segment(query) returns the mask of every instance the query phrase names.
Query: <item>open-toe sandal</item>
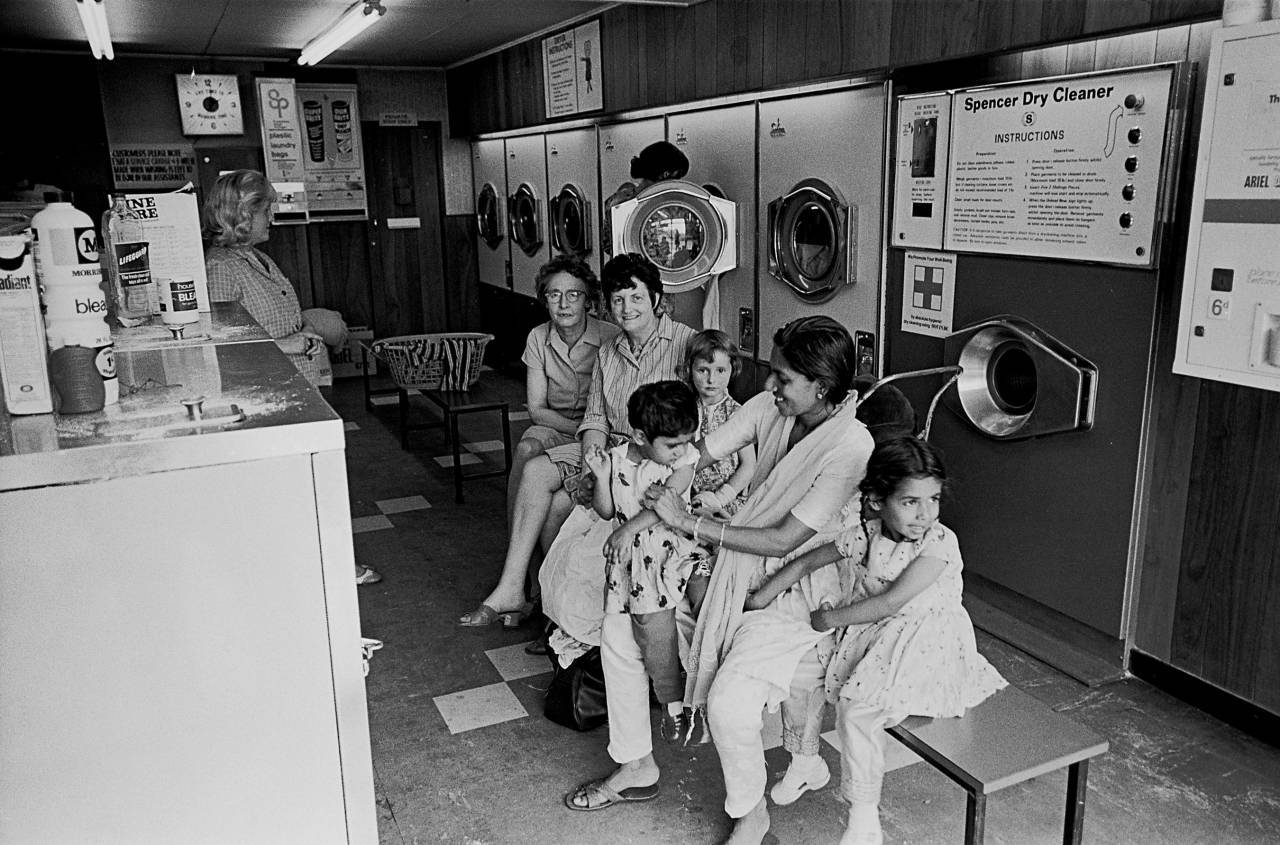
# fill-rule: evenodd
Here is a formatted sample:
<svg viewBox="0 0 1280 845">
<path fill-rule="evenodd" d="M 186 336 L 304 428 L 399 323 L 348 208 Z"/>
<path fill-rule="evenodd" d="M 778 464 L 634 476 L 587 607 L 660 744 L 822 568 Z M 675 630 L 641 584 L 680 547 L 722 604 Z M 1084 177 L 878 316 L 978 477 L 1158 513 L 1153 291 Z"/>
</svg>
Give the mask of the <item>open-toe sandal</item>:
<svg viewBox="0 0 1280 845">
<path fill-rule="evenodd" d="M 616 790 L 609 786 L 605 777 L 582 785 L 564 796 L 564 804 L 568 809 L 576 811 L 594 811 L 604 809 L 619 803 L 649 801 L 659 794 L 659 783 Z M 581 799 L 582 803 L 578 803 L 575 799 Z"/>
<path fill-rule="evenodd" d="M 504 628 L 518 628 L 531 611 L 532 605 L 528 602 L 521 608 L 515 610 L 499 611 L 488 605 L 482 603 L 477 609 L 465 614 L 459 618 L 458 624 L 463 627 L 486 627 L 500 620 Z"/>
</svg>

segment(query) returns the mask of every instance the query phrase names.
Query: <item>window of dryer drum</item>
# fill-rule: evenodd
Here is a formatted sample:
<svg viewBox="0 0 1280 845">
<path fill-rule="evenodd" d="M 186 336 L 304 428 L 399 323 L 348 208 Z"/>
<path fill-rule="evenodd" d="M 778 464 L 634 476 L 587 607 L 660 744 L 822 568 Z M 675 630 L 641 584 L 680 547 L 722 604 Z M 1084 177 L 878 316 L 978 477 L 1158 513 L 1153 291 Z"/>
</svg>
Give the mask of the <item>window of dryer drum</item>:
<svg viewBox="0 0 1280 845">
<path fill-rule="evenodd" d="M 542 245 L 541 223 L 538 212 L 538 204 L 536 196 L 530 184 L 523 183 L 509 199 L 508 212 L 512 239 L 527 255 L 532 256 L 536 254 Z"/>
<path fill-rule="evenodd" d="M 568 254 L 587 255 L 591 250 L 591 244 L 589 226 L 590 214 L 587 201 L 576 186 L 567 183 L 550 202 L 552 227 L 551 236 L 554 249 L 559 252 Z"/>
<path fill-rule="evenodd" d="M 848 247 L 851 210 L 835 190 L 820 180 L 806 178 L 787 194 L 772 201 L 768 209 L 768 262 L 770 274 L 807 301 L 820 302 L 834 295 L 839 288 L 850 281 L 846 254 Z"/>
<path fill-rule="evenodd" d="M 498 194 L 494 186 L 490 183 L 486 183 L 481 189 L 477 197 L 476 212 L 477 231 L 480 238 L 490 249 L 496 249 L 503 237 L 500 219 Z"/>
<path fill-rule="evenodd" d="M 642 253 L 662 270 L 677 271 L 690 267 L 703 252 L 706 246 L 706 228 L 702 219 L 691 207 L 682 203 L 669 203 L 653 209 L 641 222 L 639 233 Z"/>
</svg>

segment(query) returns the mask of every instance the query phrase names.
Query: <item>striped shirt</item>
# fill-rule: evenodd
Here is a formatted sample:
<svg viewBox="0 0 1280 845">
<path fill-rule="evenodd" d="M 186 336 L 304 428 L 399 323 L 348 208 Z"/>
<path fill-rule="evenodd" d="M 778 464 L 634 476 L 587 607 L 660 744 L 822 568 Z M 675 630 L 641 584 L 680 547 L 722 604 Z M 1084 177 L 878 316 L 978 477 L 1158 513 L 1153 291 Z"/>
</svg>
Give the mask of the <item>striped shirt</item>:
<svg viewBox="0 0 1280 845">
<path fill-rule="evenodd" d="M 665 314 L 658 318 L 657 328 L 637 353 L 633 353 L 625 333 L 618 335 L 612 342 L 602 345 L 592 380 L 585 413 L 578 430 L 578 437 L 590 430 L 627 437 L 634 432 L 627 419 L 627 403 L 632 393 L 640 385 L 658 381 L 681 378 L 678 372 L 684 361 L 687 345 L 696 332 L 688 326 L 674 321 Z"/>
<path fill-rule="evenodd" d="M 291 283 L 269 256 L 257 249 L 247 245 L 238 247 L 211 246 L 206 253 L 206 268 L 210 301 L 238 301 L 273 339 L 280 339 L 299 331 L 303 326 L 299 299 Z M 330 365 L 325 354 L 309 360 L 305 355 L 285 353 L 287 357 L 312 384 L 327 385 L 332 383 Z"/>
</svg>

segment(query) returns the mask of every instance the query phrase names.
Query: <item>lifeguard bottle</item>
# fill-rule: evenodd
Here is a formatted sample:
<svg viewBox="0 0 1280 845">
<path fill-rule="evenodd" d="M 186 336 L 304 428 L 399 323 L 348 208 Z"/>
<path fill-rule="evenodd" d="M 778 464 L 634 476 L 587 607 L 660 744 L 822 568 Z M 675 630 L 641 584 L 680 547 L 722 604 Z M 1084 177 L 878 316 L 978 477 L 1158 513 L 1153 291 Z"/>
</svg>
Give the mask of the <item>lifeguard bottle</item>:
<svg viewBox="0 0 1280 845">
<path fill-rule="evenodd" d="M 110 281 L 111 297 L 114 301 L 116 318 L 123 327 L 137 326 L 150 320 L 152 315 L 159 312 L 149 261 L 149 246 L 142 223 L 129 208 L 124 194 L 116 194 L 111 207 L 104 214 L 101 228 L 100 259 L 104 274 Z"/>
<path fill-rule="evenodd" d="M 99 258 L 97 233 L 89 216 L 73 207 L 71 194 L 64 192 L 45 193 L 46 207 L 35 215 L 31 220 L 37 276 L 41 286 L 44 305 L 47 342 L 50 350 L 50 376 L 61 403 L 57 410 L 64 413 L 88 412 L 118 401 L 119 393 L 112 339 L 106 319 L 108 306 L 102 287 L 103 278 Z"/>
</svg>

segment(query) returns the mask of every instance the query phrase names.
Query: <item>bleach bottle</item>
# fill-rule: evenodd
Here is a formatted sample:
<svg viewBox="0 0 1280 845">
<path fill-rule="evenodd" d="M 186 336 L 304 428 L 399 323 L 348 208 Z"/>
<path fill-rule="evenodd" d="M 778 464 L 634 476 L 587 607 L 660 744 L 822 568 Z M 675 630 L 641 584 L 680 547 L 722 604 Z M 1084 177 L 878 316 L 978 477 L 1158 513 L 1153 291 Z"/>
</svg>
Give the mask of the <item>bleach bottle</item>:
<svg viewBox="0 0 1280 845">
<path fill-rule="evenodd" d="M 99 261 L 98 238 L 92 221 L 87 214 L 73 207 L 71 194 L 64 192 L 45 193 L 46 207 L 35 215 L 31 220 L 36 269 L 43 295 L 47 341 L 50 351 L 50 376 L 61 403 L 55 408 L 64 414 L 100 410 L 103 405 L 118 402 L 119 392 L 113 344 L 107 320 L 108 305 L 102 286 L 103 275 Z"/>
</svg>

